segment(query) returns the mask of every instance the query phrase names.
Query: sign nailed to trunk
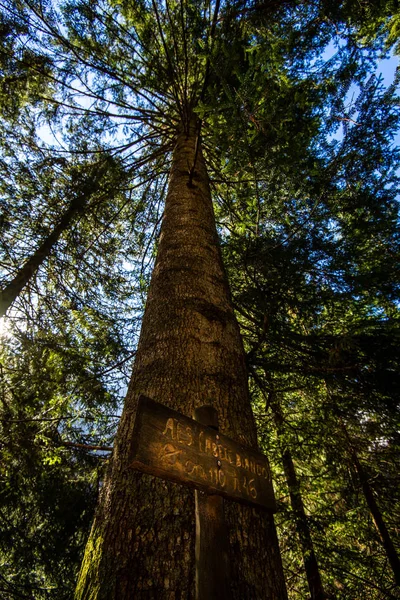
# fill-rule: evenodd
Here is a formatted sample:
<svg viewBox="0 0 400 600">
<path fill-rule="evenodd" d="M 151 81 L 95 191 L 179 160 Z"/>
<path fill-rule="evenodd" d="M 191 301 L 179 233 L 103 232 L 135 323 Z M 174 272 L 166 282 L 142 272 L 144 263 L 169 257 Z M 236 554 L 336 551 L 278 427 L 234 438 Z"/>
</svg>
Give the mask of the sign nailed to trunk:
<svg viewBox="0 0 400 600">
<path fill-rule="evenodd" d="M 267 459 L 264 455 L 242 445 L 206 426 L 146 397 L 140 396 L 135 424 L 131 466 L 141 471 L 200 489 L 210 494 L 218 494 L 239 502 L 263 507 L 276 512 L 276 507 L 269 466 Z"/>
</svg>

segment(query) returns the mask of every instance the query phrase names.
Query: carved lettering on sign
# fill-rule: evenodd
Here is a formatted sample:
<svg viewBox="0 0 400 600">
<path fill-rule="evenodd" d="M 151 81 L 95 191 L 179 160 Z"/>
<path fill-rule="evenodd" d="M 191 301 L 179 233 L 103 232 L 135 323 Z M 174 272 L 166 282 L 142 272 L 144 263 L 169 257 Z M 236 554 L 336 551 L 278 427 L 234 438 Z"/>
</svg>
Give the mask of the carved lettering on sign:
<svg viewBox="0 0 400 600">
<path fill-rule="evenodd" d="M 263 455 L 234 441 L 220 433 L 151 400 L 142 397 L 139 404 L 134 436 L 135 440 L 132 452 L 132 466 L 148 473 L 196 487 L 210 493 L 218 493 L 241 502 L 253 504 L 275 511 L 275 504 L 268 461 Z"/>
<path fill-rule="evenodd" d="M 182 425 L 177 419 L 172 418 L 168 418 L 163 433 L 164 436 L 169 437 L 173 440 L 181 444 L 184 444 L 188 446 L 192 446 L 193 440 L 192 433 L 190 427 Z"/>
<path fill-rule="evenodd" d="M 176 449 L 172 444 L 166 444 L 163 446 L 161 446 L 160 451 L 160 457 L 161 461 L 167 464 L 174 465 L 175 465 L 181 452 L 181 451 Z"/>
</svg>

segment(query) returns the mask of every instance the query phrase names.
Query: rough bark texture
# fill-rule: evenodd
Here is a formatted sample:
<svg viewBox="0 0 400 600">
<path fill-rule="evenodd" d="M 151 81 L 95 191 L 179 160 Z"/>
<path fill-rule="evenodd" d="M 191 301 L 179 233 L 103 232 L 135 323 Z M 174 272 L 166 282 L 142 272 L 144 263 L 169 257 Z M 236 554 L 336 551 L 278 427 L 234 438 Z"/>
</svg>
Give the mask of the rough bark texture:
<svg viewBox="0 0 400 600">
<path fill-rule="evenodd" d="M 309 588 L 311 600 L 325 600 L 327 597 L 323 588 L 318 565 L 311 536 L 300 488 L 291 454 L 288 448 L 284 446 L 283 439 L 283 416 L 279 405 L 275 400 L 271 405 L 278 434 L 278 437 L 281 443 L 281 453 L 283 465 L 296 525 L 296 529 L 299 537 L 302 551 L 303 561 Z"/>
<path fill-rule="evenodd" d="M 243 347 L 231 304 L 229 290 L 221 259 L 206 169 L 200 148 L 190 186 L 189 174 L 195 158 L 196 132 L 192 122 L 189 132 L 179 134 L 175 149 L 157 258 L 150 287 L 135 364 L 115 445 L 112 464 L 105 483 L 80 574 L 76 595 L 79 600 L 187 599 L 195 596 L 195 513 L 194 492 L 188 488 L 133 471 L 128 466 L 137 399 L 140 392 L 191 417 L 195 407 L 210 404 L 218 410 L 220 431 L 243 443 L 256 447 L 256 431 L 249 401 Z M 277 539 L 272 516 L 264 511 L 225 501 L 225 513 L 229 529 L 231 576 L 231 598 L 239 600 L 285 600 L 286 594 Z"/>
</svg>

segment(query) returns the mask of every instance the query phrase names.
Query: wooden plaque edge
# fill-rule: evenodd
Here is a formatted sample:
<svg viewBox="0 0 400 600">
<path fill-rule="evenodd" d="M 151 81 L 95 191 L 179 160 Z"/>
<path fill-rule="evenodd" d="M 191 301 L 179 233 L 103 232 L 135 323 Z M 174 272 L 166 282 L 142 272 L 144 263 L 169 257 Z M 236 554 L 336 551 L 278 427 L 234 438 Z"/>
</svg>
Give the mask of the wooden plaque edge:
<svg viewBox="0 0 400 600">
<path fill-rule="evenodd" d="M 210 484 L 205 485 L 189 481 L 183 480 L 166 469 L 160 468 L 155 468 L 143 462 L 133 459 L 127 467 L 136 469 L 141 472 L 181 485 L 195 489 L 201 490 L 203 493 L 211 495 L 219 495 L 232 502 L 236 502 L 254 508 L 258 508 L 273 514 L 277 512 L 277 506 L 271 477 L 270 485 L 272 490 L 271 499 L 271 506 L 266 507 L 265 504 L 259 503 L 255 500 L 249 500 L 239 497 L 233 497 L 222 490 Z M 142 394 L 138 397 L 138 401 L 133 432 L 133 440 L 131 450 L 131 455 L 135 456 L 139 443 L 139 435 L 142 428 L 143 416 L 147 406 L 152 406 L 157 410 L 165 408 L 168 412 L 176 414 L 176 418 L 183 419 L 192 426 L 195 423 L 212 434 L 216 433 L 214 428 L 203 425 L 191 418 L 173 409 Z M 225 438 L 236 445 L 244 452 L 255 455 L 260 455 L 267 460 L 269 471 L 271 473 L 268 459 L 264 454 L 230 438 L 219 432 L 218 434 L 221 439 Z M 210 489 L 216 491 L 210 494 Z"/>
</svg>

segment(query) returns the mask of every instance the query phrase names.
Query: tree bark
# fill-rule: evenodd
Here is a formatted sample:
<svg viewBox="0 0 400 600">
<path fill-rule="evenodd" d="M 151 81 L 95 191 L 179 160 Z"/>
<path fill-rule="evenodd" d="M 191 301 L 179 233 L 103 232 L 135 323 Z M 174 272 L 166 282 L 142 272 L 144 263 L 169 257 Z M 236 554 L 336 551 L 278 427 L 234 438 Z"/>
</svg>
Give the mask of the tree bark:
<svg viewBox="0 0 400 600">
<path fill-rule="evenodd" d="M 61 218 L 59 222 L 53 230 L 29 259 L 25 263 L 14 277 L 0 292 L 0 317 L 3 317 L 16 299 L 22 290 L 28 283 L 41 265 L 49 256 L 53 248 L 58 241 L 63 232 L 67 230 L 76 214 L 84 209 L 84 198 L 76 198 L 70 204 L 68 208 Z"/>
<path fill-rule="evenodd" d="M 83 201 L 81 197 L 72 201 L 69 207 L 61 218 L 58 224 L 29 259 L 25 263 L 14 277 L 12 281 L 3 288 L 0 292 L 0 317 L 3 317 L 7 311 L 44 261 L 48 258 L 53 248 L 58 241 L 63 232 L 67 230 L 76 214 L 83 208 Z"/>
<path fill-rule="evenodd" d="M 95 173 L 82 187 L 79 194 L 72 199 L 67 209 L 61 217 L 58 223 L 36 250 L 19 270 L 10 283 L 7 284 L 0 292 L 0 318 L 3 317 L 24 288 L 35 274 L 44 261 L 49 257 L 52 250 L 57 243 L 61 236 L 69 227 L 76 216 L 84 211 L 92 194 L 98 191 L 100 180 L 105 171 L 107 163 L 103 165 L 97 165 Z"/>
<path fill-rule="evenodd" d="M 358 475 L 367 505 L 370 511 L 373 522 L 378 533 L 389 563 L 393 571 L 395 583 L 400 587 L 400 559 L 385 523 L 381 512 L 375 499 L 374 494 L 370 485 L 368 476 L 358 457 L 357 452 L 353 444 L 344 421 L 339 416 L 339 420 L 347 441 L 353 464 Z"/>
<path fill-rule="evenodd" d="M 280 405 L 275 399 L 271 404 L 274 420 L 277 429 L 278 437 L 281 447 L 281 455 L 286 479 L 288 486 L 290 498 L 295 520 L 296 528 L 300 541 L 304 566 L 310 593 L 311 600 L 324 600 L 327 598 L 322 583 L 310 531 L 298 481 L 292 457 L 290 451 L 285 445 L 283 438 L 284 434 L 283 417 Z"/>
<path fill-rule="evenodd" d="M 138 397 L 141 393 L 191 417 L 195 407 L 212 404 L 218 411 L 220 431 L 241 442 L 253 447 L 257 447 L 256 430 L 249 399 L 243 346 L 231 303 L 229 289 L 220 254 L 207 173 L 193 119 L 187 129 L 178 135 L 173 160 L 157 258 L 150 286 L 135 363 L 115 444 L 112 462 L 104 485 L 83 562 L 76 592 L 76 600 L 186 599 L 195 597 L 195 513 L 194 492 L 187 488 L 129 469 L 132 434 Z M 287 598 L 273 516 L 264 511 L 225 501 L 224 508 L 229 534 L 229 555 L 231 567 L 230 598 L 240 600 L 283 600 Z"/>
</svg>

